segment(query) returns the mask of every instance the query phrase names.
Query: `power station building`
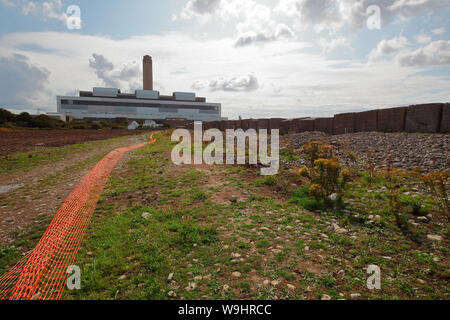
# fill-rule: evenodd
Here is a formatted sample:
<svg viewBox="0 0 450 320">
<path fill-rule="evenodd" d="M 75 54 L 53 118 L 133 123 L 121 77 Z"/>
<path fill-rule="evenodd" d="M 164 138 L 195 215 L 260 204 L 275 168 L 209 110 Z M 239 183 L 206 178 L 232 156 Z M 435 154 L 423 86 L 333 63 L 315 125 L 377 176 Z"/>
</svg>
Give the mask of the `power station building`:
<svg viewBox="0 0 450 320">
<path fill-rule="evenodd" d="M 171 95 L 160 95 L 159 91 L 153 90 L 153 76 L 152 59 L 149 55 L 143 57 L 143 90 L 137 90 L 133 93 L 121 93 L 120 89 L 112 88 L 93 88 L 93 91 L 80 91 L 79 96 L 57 96 L 57 113 L 77 120 L 90 120 L 94 121 L 103 120 L 112 120 L 118 118 L 132 120 L 187 120 L 210 121 L 225 120 L 221 116 L 221 103 L 208 103 L 204 97 L 196 97 L 195 93 L 181 92 L 175 92 Z"/>
</svg>

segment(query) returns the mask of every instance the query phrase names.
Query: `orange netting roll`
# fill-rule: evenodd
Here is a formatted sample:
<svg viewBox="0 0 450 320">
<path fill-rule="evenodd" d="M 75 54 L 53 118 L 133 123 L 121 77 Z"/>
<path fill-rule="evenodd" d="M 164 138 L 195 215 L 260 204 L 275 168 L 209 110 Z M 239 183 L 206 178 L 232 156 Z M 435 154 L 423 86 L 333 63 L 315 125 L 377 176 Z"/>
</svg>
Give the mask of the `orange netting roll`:
<svg viewBox="0 0 450 320">
<path fill-rule="evenodd" d="M 84 177 L 64 201 L 44 233 L 34 250 L 27 255 L 6 273 L 0 277 L 0 299 L 21 300 L 39 299 L 48 300 L 61 298 L 68 276 L 67 269 L 74 261 L 91 218 L 109 175 L 124 153 L 154 142 L 153 134 L 149 142 L 113 150 L 95 165 Z"/>
</svg>

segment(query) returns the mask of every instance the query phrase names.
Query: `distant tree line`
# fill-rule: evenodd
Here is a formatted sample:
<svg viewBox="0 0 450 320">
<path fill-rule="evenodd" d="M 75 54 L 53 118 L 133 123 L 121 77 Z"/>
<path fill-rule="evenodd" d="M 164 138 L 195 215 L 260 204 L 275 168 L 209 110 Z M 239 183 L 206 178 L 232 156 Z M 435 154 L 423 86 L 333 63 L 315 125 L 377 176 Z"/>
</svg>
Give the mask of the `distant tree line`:
<svg viewBox="0 0 450 320">
<path fill-rule="evenodd" d="M 126 129 L 126 123 L 123 124 L 113 123 L 106 121 L 97 122 L 85 121 L 80 121 L 66 122 L 56 119 L 51 118 L 44 114 L 33 116 L 26 112 L 23 112 L 19 114 L 15 114 L 5 109 L 0 108 L 0 127 L 19 128 L 31 128 L 54 129 Z"/>
</svg>

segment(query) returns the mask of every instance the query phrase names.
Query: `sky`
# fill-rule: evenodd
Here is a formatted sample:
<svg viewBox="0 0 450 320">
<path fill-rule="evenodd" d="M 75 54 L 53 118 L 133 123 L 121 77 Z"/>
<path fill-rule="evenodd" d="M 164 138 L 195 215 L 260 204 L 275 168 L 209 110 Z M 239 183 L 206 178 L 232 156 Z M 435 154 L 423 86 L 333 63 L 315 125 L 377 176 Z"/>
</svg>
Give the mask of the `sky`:
<svg viewBox="0 0 450 320">
<path fill-rule="evenodd" d="M 0 0 L 0 106 L 15 112 L 56 112 L 56 95 L 77 95 L 79 90 L 90 90 L 98 86 L 120 88 L 123 93 L 142 88 L 142 57 L 147 54 L 153 56 L 154 88 L 164 94 L 180 91 L 193 92 L 209 101 L 222 103 L 222 115 L 230 119 L 272 117 L 331 116 L 338 113 L 434 102 L 450 102 L 450 0 L 164 0 L 48 0 L 44 1 Z"/>
</svg>

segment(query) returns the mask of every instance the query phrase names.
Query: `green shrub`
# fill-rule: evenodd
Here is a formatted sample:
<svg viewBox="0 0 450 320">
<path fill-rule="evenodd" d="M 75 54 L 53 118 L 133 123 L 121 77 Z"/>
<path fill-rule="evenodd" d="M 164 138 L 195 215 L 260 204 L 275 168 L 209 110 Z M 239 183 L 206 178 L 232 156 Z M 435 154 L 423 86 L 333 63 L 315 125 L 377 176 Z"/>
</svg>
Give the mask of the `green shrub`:
<svg viewBox="0 0 450 320">
<path fill-rule="evenodd" d="M 6 124 L 12 122 L 14 122 L 16 118 L 16 115 L 5 109 L 1 108 L 0 109 L 0 124 Z"/>
<path fill-rule="evenodd" d="M 421 180 L 427 187 L 430 194 L 435 200 L 442 212 L 450 216 L 450 209 L 449 192 L 448 187 L 450 183 L 450 172 L 446 171 L 436 171 L 431 173 L 419 176 Z"/>
<path fill-rule="evenodd" d="M 255 185 L 258 186 L 266 185 L 269 186 L 273 186 L 277 184 L 277 180 L 275 176 L 265 176 L 265 177 L 257 179 L 255 182 Z"/>
<path fill-rule="evenodd" d="M 427 214 L 427 210 L 424 208 L 422 208 L 422 204 L 423 198 L 421 197 L 412 197 L 408 195 L 402 194 L 400 195 L 399 196 L 399 201 L 406 207 L 408 212 L 414 215 L 418 216 Z"/>
<path fill-rule="evenodd" d="M 310 198 L 309 195 L 309 186 L 304 186 L 306 187 L 301 187 L 295 190 L 290 200 L 290 203 L 293 203 L 298 205 L 307 210 L 312 211 L 321 210 L 321 211 L 326 209 L 326 204 L 325 206 L 324 200 L 319 200 L 315 198 Z"/>
</svg>

